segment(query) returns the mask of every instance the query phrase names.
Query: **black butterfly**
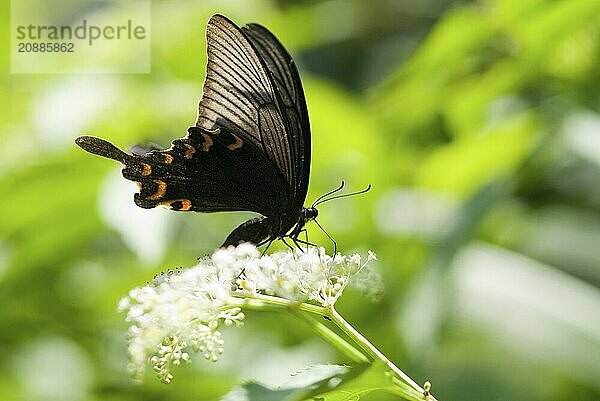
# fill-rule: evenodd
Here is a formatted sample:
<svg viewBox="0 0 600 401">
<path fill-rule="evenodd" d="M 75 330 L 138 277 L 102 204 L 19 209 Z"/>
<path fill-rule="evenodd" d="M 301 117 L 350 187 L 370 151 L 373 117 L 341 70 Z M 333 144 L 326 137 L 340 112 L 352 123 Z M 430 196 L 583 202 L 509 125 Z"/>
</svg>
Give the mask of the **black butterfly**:
<svg viewBox="0 0 600 401">
<path fill-rule="evenodd" d="M 223 15 L 214 15 L 207 24 L 207 74 L 203 89 L 196 126 L 189 128 L 186 136 L 173 142 L 168 150 L 133 148 L 133 154 L 127 154 L 105 140 L 88 136 L 80 136 L 75 142 L 86 151 L 124 163 L 122 173 L 125 178 L 137 182 L 141 191 L 134 196 L 135 203 L 142 208 L 152 208 L 161 205 L 180 211 L 212 212 L 223 211 L 253 211 L 263 215 L 245 222 L 230 233 L 222 246 L 250 242 L 258 245 L 288 236 L 296 243 L 305 223 L 317 217 L 316 202 L 309 208 L 303 207 L 307 192 L 310 168 L 311 140 L 308 114 L 304 94 L 296 65 L 289 54 L 271 32 L 258 24 L 249 24 L 241 29 Z"/>
</svg>

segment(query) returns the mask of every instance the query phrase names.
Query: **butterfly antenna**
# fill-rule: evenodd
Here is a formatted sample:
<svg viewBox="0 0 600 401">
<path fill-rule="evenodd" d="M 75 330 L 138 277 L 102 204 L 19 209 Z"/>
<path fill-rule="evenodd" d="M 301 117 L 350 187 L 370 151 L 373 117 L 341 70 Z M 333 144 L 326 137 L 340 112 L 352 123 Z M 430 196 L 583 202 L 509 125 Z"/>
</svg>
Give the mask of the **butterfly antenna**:
<svg viewBox="0 0 600 401">
<path fill-rule="evenodd" d="M 342 179 L 341 184 L 338 188 L 337 188 L 326 193 L 318 197 L 313 203 L 311 207 L 315 207 L 315 205 L 319 203 L 320 200 L 330 195 L 343 189 L 345 183 Z"/>
<path fill-rule="evenodd" d="M 332 242 L 334 246 L 334 250 L 333 257 L 334 255 L 334 258 L 337 253 L 337 244 L 335 240 L 333 238 L 320 224 L 315 218 L 314 221 L 317 225 L 326 235 Z"/>
<path fill-rule="evenodd" d="M 338 195 L 325 199 L 321 200 L 317 202 L 317 200 L 311 207 L 315 207 L 319 204 L 330 201 L 336 199 L 348 197 L 362 194 L 367 192 L 372 188 L 371 184 L 369 184 L 366 189 L 359 191 L 351 193 Z"/>
</svg>

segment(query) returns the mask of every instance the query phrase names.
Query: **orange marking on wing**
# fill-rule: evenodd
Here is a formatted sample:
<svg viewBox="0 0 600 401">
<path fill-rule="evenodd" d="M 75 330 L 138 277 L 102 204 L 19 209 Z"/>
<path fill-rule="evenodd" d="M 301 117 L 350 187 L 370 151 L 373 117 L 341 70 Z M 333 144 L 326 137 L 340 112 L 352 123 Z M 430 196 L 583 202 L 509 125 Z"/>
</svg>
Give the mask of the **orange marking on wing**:
<svg viewBox="0 0 600 401">
<path fill-rule="evenodd" d="M 243 142 L 241 138 L 234 134 L 231 135 L 235 138 L 235 143 L 228 145 L 228 149 L 232 150 L 232 151 L 240 148 L 243 146 Z"/>
<path fill-rule="evenodd" d="M 143 176 L 147 176 L 151 174 L 152 172 L 151 166 L 145 163 L 142 163 L 141 166 L 142 166 L 142 170 L 141 175 Z"/>
<path fill-rule="evenodd" d="M 205 139 L 205 140 L 202 145 L 202 150 L 207 153 L 213 144 L 213 141 L 211 137 L 208 134 L 202 133 L 202 135 Z"/>
<path fill-rule="evenodd" d="M 141 182 L 136 182 L 138 188 L 141 193 L 143 187 Z"/>
<path fill-rule="evenodd" d="M 179 200 L 182 204 L 181 208 L 178 210 L 183 211 L 188 211 L 190 210 L 192 206 L 192 202 L 190 200 L 186 199 L 181 199 Z"/>
<path fill-rule="evenodd" d="M 194 154 L 195 154 L 197 150 L 192 146 L 184 143 L 187 149 L 184 156 L 187 159 L 191 159 Z"/>
<path fill-rule="evenodd" d="M 181 202 L 181 208 L 177 209 L 179 211 L 188 211 L 190 210 L 192 206 L 192 202 L 190 200 L 186 199 L 179 199 L 175 200 L 168 201 L 162 202 L 158 204 L 166 207 L 170 209 L 173 209 L 173 203 L 177 202 Z"/>
<path fill-rule="evenodd" d="M 171 164 L 173 162 L 174 158 L 170 154 L 164 153 L 166 154 L 163 154 L 165 158 L 165 164 Z"/>
<path fill-rule="evenodd" d="M 163 181 L 158 180 L 154 180 L 154 181 L 157 185 L 157 191 L 153 194 L 147 197 L 147 199 L 153 200 L 157 200 L 161 198 L 165 195 L 167 187 L 167 184 Z"/>
</svg>

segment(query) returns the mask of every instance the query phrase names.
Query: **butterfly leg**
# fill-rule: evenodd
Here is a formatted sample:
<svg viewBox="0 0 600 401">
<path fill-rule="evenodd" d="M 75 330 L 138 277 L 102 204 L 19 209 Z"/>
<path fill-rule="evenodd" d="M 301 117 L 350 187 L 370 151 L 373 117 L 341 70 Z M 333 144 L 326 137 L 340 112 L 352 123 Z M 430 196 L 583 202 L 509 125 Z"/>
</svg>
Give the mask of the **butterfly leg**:
<svg viewBox="0 0 600 401">
<path fill-rule="evenodd" d="M 294 249 L 286 240 L 285 242 L 285 237 L 282 236 L 281 239 L 284 244 L 291 250 L 294 251 Z"/>
<path fill-rule="evenodd" d="M 309 246 L 312 246 L 316 248 L 318 247 L 318 245 L 314 243 L 297 238 L 295 238 L 292 240 L 296 243 L 298 243 Z"/>
<path fill-rule="evenodd" d="M 310 246 L 314 246 L 317 250 L 319 249 L 317 244 L 297 238 L 291 237 L 295 244 L 304 252 L 303 248 L 298 245 L 298 243 L 306 245 L 307 247 Z M 321 258 L 321 252 L 318 252 L 319 258 L 323 264 L 323 262 Z"/>
<path fill-rule="evenodd" d="M 301 249 L 299 250 L 304 253 L 304 249 L 299 245 L 299 241 L 298 237 L 302 231 L 307 231 L 304 229 L 299 231 L 297 227 L 295 230 L 291 232 L 288 236 L 292 241 L 296 247 L 297 249 Z"/>
<path fill-rule="evenodd" d="M 306 228 L 302 228 L 301 230 L 296 232 L 292 232 L 289 236 L 291 238 L 299 241 L 298 237 L 303 233 L 304 233 L 305 237 L 304 243 L 308 243 L 309 242 L 308 239 L 307 229 Z"/>
<path fill-rule="evenodd" d="M 271 236 L 258 244 L 257 247 L 257 248 L 265 244 L 267 244 L 267 245 L 261 254 L 261 256 L 264 256 L 269 248 L 276 238 L 277 237 Z"/>
<path fill-rule="evenodd" d="M 306 236 L 306 240 L 301 240 L 303 239 L 298 238 L 298 236 L 290 236 L 290 237 L 297 247 L 301 249 L 304 253 L 304 249 L 298 244 L 302 244 L 308 246 L 312 246 L 316 248 L 318 248 L 317 244 L 313 243 L 308 241 L 308 239 L 307 234 Z M 304 231 L 306 234 L 306 230 L 301 230 Z"/>
<path fill-rule="evenodd" d="M 303 253 L 306 251 L 298 243 L 302 241 L 298 239 L 293 237 L 290 237 L 290 238 L 298 250 L 299 248 L 301 252 Z"/>
<path fill-rule="evenodd" d="M 270 247 L 270 243 L 274 240 L 270 237 L 260 242 L 256 245 L 257 248 L 264 245 L 264 244 L 269 243 L 268 247 L 269 245 Z"/>
</svg>

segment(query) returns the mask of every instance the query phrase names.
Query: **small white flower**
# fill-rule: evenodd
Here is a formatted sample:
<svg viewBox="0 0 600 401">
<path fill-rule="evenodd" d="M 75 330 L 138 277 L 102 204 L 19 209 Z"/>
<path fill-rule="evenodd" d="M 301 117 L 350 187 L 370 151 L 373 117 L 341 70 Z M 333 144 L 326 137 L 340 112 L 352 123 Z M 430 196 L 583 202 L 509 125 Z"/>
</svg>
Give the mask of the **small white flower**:
<svg viewBox="0 0 600 401">
<path fill-rule="evenodd" d="M 141 378 L 148 361 L 152 364 L 154 372 L 165 383 L 172 381 L 171 366 L 190 361 L 189 351 L 201 353 L 207 360 L 216 361 L 223 350 L 224 343 L 219 330 L 222 324 L 226 326 L 242 326 L 245 316 L 241 308 L 244 299 L 258 297 L 262 294 L 280 297 L 297 302 L 311 302 L 326 307 L 333 306 L 353 277 L 363 270 L 368 262 L 376 259 L 375 254 L 369 251 L 367 261 L 362 264 L 360 255 L 345 256 L 338 254 L 333 257 L 326 254 L 323 249 L 312 248 L 278 252 L 264 256 L 251 244 L 242 244 L 237 247 L 219 249 L 192 268 L 169 271 L 156 277 L 151 284 L 133 289 L 119 303 L 118 309 L 127 313 L 126 320 L 131 323 L 128 333 L 129 369 L 136 378 Z M 369 272 L 370 287 L 359 278 L 359 287 L 372 288 L 377 276 Z"/>
</svg>

